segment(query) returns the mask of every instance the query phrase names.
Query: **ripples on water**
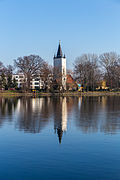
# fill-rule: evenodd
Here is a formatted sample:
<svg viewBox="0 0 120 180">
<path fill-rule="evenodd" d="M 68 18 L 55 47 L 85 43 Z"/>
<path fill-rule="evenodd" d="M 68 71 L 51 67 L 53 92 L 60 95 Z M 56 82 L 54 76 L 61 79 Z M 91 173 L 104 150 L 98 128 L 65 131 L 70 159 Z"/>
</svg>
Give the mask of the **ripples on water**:
<svg viewBox="0 0 120 180">
<path fill-rule="evenodd" d="M 120 179 L 120 105 L 120 97 L 88 97 L 48 98 L 0 98 L 0 179 L 16 179 L 20 180 L 29 179 L 88 179 L 100 179 L 104 180 Z"/>
</svg>

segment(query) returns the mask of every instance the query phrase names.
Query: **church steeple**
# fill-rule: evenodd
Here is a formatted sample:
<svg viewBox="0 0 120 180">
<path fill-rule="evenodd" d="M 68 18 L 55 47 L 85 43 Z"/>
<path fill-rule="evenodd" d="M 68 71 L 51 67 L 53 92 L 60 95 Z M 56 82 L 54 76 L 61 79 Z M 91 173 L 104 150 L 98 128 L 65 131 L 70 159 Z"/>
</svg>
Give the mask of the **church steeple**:
<svg viewBox="0 0 120 180">
<path fill-rule="evenodd" d="M 57 131 L 58 136 L 59 140 L 60 145 L 61 144 L 63 132 L 62 129 L 58 128 Z"/>
<path fill-rule="evenodd" d="M 54 63 L 54 80 L 61 79 L 61 84 L 62 84 L 60 88 L 61 89 L 65 89 L 66 91 L 66 59 L 62 52 L 61 44 L 59 41 L 59 44 L 57 53 L 56 57 L 55 54 L 53 59 Z M 60 77 L 60 73 L 62 76 L 63 77 Z"/>
<path fill-rule="evenodd" d="M 61 47 L 61 43 L 59 41 L 59 44 L 57 54 L 57 58 L 62 58 L 63 56 Z"/>
</svg>

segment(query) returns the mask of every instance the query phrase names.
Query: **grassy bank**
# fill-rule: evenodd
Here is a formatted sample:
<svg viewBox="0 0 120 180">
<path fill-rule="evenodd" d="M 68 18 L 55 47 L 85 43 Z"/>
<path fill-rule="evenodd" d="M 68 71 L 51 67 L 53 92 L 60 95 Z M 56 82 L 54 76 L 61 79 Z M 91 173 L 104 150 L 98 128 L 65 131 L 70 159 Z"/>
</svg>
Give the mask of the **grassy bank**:
<svg viewBox="0 0 120 180">
<path fill-rule="evenodd" d="M 26 96 L 31 97 L 35 97 L 33 96 L 38 97 L 50 97 L 54 96 L 52 97 L 59 96 L 68 97 L 71 96 L 69 97 L 79 96 L 77 97 L 82 96 L 120 96 L 120 92 L 73 92 L 57 93 L 35 93 L 37 94 L 31 93 L 21 93 L 17 92 L 3 91 L 4 92 L 0 92 L 0 96 L 3 97 L 24 97 Z"/>
</svg>

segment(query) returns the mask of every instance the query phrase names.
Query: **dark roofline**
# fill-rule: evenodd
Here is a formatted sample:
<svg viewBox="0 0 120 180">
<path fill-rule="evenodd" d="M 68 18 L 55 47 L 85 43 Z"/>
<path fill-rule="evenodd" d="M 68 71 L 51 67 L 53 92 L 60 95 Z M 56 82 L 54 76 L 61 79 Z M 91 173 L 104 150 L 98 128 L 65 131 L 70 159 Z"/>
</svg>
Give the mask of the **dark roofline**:
<svg viewBox="0 0 120 180">
<path fill-rule="evenodd" d="M 60 42 L 59 43 L 57 54 L 57 58 L 62 58 L 63 57 L 62 50 Z"/>
<path fill-rule="evenodd" d="M 66 58 L 65 53 L 63 57 L 63 55 L 61 45 L 61 43 L 59 42 L 57 54 L 57 56 L 54 55 L 54 59 L 59 58 Z"/>
</svg>

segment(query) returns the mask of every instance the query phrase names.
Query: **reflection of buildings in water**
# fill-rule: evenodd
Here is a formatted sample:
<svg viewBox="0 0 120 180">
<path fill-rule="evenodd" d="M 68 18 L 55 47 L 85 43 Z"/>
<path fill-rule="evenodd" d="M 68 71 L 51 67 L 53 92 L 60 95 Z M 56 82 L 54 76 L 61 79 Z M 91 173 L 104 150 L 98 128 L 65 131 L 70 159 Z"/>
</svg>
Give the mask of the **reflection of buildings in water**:
<svg viewBox="0 0 120 180">
<path fill-rule="evenodd" d="M 78 103 L 79 109 L 81 109 L 82 99 L 82 97 L 79 97 L 78 99 Z"/>
<path fill-rule="evenodd" d="M 41 110 L 44 102 L 44 99 L 42 98 L 30 98 L 30 101 L 29 98 L 25 98 L 27 99 L 25 101 L 21 99 L 18 100 L 17 111 L 17 113 L 21 113 L 21 112 L 29 110 L 28 111 L 30 110 L 28 109 L 32 109 L 32 112 L 34 112 L 39 109 L 39 112 Z"/>
<path fill-rule="evenodd" d="M 67 100 L 65 96 L 64 98 L 56 99 L 54 103 L 54 126 L 55 132 L 57 132 L 59 139 L 59 143 L 61 143 L 63 132 L 67 131 Z"/>
<path fill-rule="evenodd" d="M 0 127 L 6 121 L 10 122 L 11 121 L 15 121 L 15 125 L 17 129 L 22 130 L 29 133 L 40 133 L 42 129 L 46 126 L 51 119 L 54 119 L 54 128 L 59 138 L 60 143 L 62 139 L 63 132 L 67 131 L 67 123 L 68 115 L 72 121 L 76 122 L 77 127 L 85 133 L 91 133 L 100 131 L 106 133 L 116 133 L 120 128 L 120 97 L 115 97 L 80 97 L 50 98 L 46 97 L 42 98 L 30 98 L 26 97 L 16 98 L 0 98 Z"/>
<path fill-rule="evenodd" d="M 35 98 L 37 99 L 31 98 L 23 98 L 19 100 L 17 111 L 17 119 L 18 117 L 16 124 L 16 128 L 18 128 L 20 130 L 24 130 L 26 132 L 35 133 L 39 133 L 44 126 L 48 123 L 50 114 L 51 114 L 51 108 L 52 106 L 50 105 L 51 101 L 50 98 Z"/>
<path fill-rule="evenodd" d="M 107 98 L 108 97 L 100 97 L 101 99 L 102 104 L 102 108 L 106 108 Z"/>
<path fill-rule="evenodd" d="M 32 101 L 32 111 L 35 112 L 37 110 L 41 111 L 43 106 L 44 106 L 44 100 L 46 99 L 42 98 L 33 98 Z M 50 103 L 50 99 L 48 96 L 47 101 L 47 105 L 48 107 Z"/>
</svg>

